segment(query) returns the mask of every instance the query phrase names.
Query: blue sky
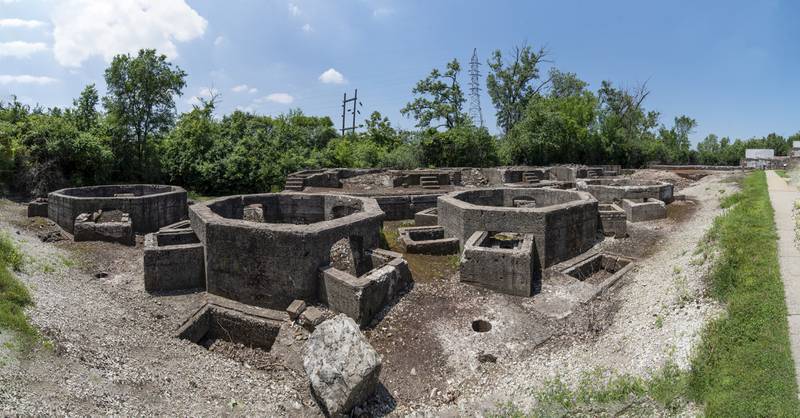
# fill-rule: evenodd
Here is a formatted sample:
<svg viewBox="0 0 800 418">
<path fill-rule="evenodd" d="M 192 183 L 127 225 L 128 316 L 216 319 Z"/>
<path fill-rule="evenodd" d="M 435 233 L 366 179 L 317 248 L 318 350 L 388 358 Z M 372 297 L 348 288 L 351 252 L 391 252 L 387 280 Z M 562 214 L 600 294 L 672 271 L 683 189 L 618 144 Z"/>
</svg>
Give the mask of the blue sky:
<svg viewBox="0 0 800 418">
<path fill-rule="evenodd" d="M 588 1 L 534 2 L 530 1 L 268 0 L 217 1 L 213 0 L 0 0 L 0 96 L 16 95 L 24 102 L 49 106 L 67 106 L 86 84 L 94 82 L 103 92 L 102 74 L 111 56 L 143 47 L 157 47 L 189 74 L 187 87 L 178 102 L 179 110 L 190 109 L 192 101 L 213 89 L 220 94 L 220 114 L 239 108 L 263 114 L 279 114 L 298 107 L 308 114 L 330 116 L 339 126 L 342 94 L 358 88 L 364 118 L 375 109 L 388 116 L 395 125 L 411 129 L 415 123 L 398 112 L 410 100 L 413 83 L 454 57 L 465 67 L 475 47 L 484 65 L 492 49 L 506 50 L 525 42 L 536 47 L 546 45 L 556 68 L 576 73 L 595 90 L 604 78 L 629 88 L 646 81 L 651 92 L 645 107 L 662 112 L 661 122 L 670 125 L 673 117 L 684 113 L 698 120 L 694 143 L 709 133 L 743 138 L 775 132 L 788 136 L 800 129 L 796 99 L 800 81 L 796 74 L 800 58 L 800 5 L 787 1 L 652 2 L 632 1 Z M 482 105 L 487 126 L 495 133 L 494 110 L 484 91 Z M 466 71 L 461 79 L 464 87 L 468 81 Z"/>
</svg>

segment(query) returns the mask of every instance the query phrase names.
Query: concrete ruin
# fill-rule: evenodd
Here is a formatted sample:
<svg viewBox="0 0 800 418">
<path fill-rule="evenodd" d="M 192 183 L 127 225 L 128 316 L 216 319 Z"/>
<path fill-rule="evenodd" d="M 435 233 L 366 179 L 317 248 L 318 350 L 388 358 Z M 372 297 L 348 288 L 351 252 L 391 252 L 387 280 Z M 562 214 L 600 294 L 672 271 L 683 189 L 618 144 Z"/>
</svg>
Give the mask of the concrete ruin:
<svg viewBox="0 0 800 418">
<path fill-rule="evenodd" d="M 624 178 L 620 179 L 613 178 L 611 179 L 591 179 L 581 180 L 576 183 L 577 189 L 591 194 L 601 203 L 618 203 L 624 199 L 656 199 L 668 203 L 673 202 L 673 185 L 661 181 L 643 180 L 636 180 Z"/>
<path fill-rule="evenodd" d="M 27 217 L 48 217 L 48 202 L 47 198 L 37 198 L 28 203 L 27 208 Z"/>
<path fill-rule="evenodd" d="M 603 232 L 605 236 L 612 236 L 616 238 L 625 238 L 627 235 L 627 216 L 625 211 L 616 204 L 606 203 L 598 205 L 598 209 L 602 226 Z"/>
<path fill-rule="evenodd" d="M 626 214 L 628 221 L 633 222 L 638 222 L 647 221 L 665 218 L 667 216 L 665 203 L 663 201 L 651 198 L 647 198 L 643 199 L 622 199 L 622 206 Z"/>
<path fill-rule="evenodd" d="M 349 271 L 337 268 L 332 265 L 321 269 L 320 273 L 321 279 L 320 301 L 326 304 L 332 310 L 346 314 L 353 319 L 362 327 L 368 326 L 382 309 L 393 301 L 411 282 L 411 275 L 407 262 L 403 259 L 402 254 L 386 250 L 376 249 L 367 251 L 366 262 L 359 265 L 360 269 L 366 271 L 353 274 Z"/>
<path fill-rule="evenodd" d="M 541 285 L 541 266 L 534 248 L 534 234 L 498 233 L 483 231 L 477 231 L 465 242 L 464 251 L 460 260 L 460 280 L 499 292 L 514 295 L 528 297 L 533 295 Z"/>
<path fill-rule="evenodd" d="M 498 231 L 533 234 L 537 255 L 542 265 L 546 267 L 571 258 L 586 251 L 597 242 L 599 226 L 598 201 L 588 193 L 547 188 L 493 188 L 454 192 L 439 198 L 438 203 L 439 222 L 445 231 L 447 236 L 457 238 L 462 245 L 477 231 Z"/>
<path fill-rule="evenodd" d="M 433 207 L 416 213 L 414 216 L 414 222 L 415 226 L 434 226 L 438 224 L 438 213 L 437 208 Z"/>
<path fill-rule="evenodd" d="M 83 213 L 78 215 L 74 222 L 74 239 L 76 242 L 85 241 L 101 241 L 117 243 L 130 246 L 135 246 L 135 236 L 129 214 L 116 210 L 98 211 L 91 213 Z"/>
<path fill-rule="evenodd" d="M 144 267 L 144 282 L 145 290 L 152 292 L 180 290 L 186 289 L 205 288 L 204 248 L 190 226 L 189 221 L 182 221 L 145 236 L 143 261 Z"/>
<path fill-rule="evenodd" d="M 100 210 L 117 210 L 130 214 L 134 233 L 143 234 L 157 231 L 161 227 L 186 219 L 187 213 L 187 192 L 178 186 L 134 184 L 135 185 L 114 185 L 92 186 L 62 189 L 48 194 L 48 217 L 69 233 L 73 233 L 75 220 L 80 213 L 90 213 Z"/>
<path fill-rule="evenodd" d="M 407 253 L 417 254 L 440 255 L 454 254 L 459 252 L 459 242 L 457 238 L 446 237 L 444 228 L 440 226 L 421 226 L 419 227 L 407 227 L 398 229 L 398 242 L 403 251 Z"/>
<path fill-rule="evenodd" d="M 206 288 L 209 293 L 257 306 L 283 310 L 295 299 L 313 302 L 318 300 L 320 292 L 319 268 L 331 264 L 333 246 L 343 238 L 351 248 L 357 263 L 364 259 L 367 250 L 378 248 L 381 227 L 384 216 L 374 199 L 330 194 L 311 194 L 281 193 L 271 194 L 239 195 L 224 197 L 191 206 L 189 215 L 192 227 L 205 249 Z M 244 220 L 245 208 L 255 213 L 260 206 L 262 222 Z"/>
</svg>

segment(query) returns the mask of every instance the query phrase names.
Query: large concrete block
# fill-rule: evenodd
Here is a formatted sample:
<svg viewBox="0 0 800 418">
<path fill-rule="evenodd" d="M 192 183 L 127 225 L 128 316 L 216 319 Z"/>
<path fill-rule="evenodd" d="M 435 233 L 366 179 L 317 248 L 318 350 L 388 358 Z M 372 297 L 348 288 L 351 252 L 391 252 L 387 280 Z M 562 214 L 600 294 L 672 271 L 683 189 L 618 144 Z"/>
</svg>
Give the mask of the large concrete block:
<svg viewBox="0 0 800 418">
<path fill-rule="evenodd" d="M 617 238 L 623 238 L 627 236 L 627 224 L 626 220 L 627 216 L 624 210 L 615 204 L 600 204 L 598 207 L 604 235 L 609 236 L 613 236 Z"/>
<path fill-rule="evenodd" d="M 74 239 L 76 242 L 83 241 L 98 241 L 113 242 L 131 246 L 135 245 L 135 239 L 129 215 L 118 211 L 113 211 L 107 212 L 100 211 L 92 213 L 83 213 L 77 216 L 74 223 Z M 106 219 L 108 213 L 113 213 L 110 219 Z"/>
<path fill-rule="evenodd" d="M 511 233 L 501 234 L 485 231 L 477 231 L 467 240 L 460 261 L 460 280 L 499 292 L 519 296 L 532 296 L 539 287 L 541 279 L 541 267 L 535 249 L 533 234 L 517 234 Z"/>
<path fill-rule="evenodd" d="M 143 261 L 144 267 L 144 287 L 148 292 L 165 291 L 199 288 L 205 288 L 205 275 L 204 248 L 191 229 L 185 228 L 183 229 L 163 229 L 157 233 L 147 234 L 145 238 Z"/>
<path fill-rule="evenodd" d="M 627 199 L 623 199 L 622 204 L 626 214 L 627 218 L 630 222 L 636 222 L 653 220 L 666 218 L 666 206 L 664 202 L 656 199 L 648 198 L 639 200 Z"/>
<path fill-rule="evenodd" d="M 404 252 L 415 254 L 444 255 L 457 253 L 460 249 L 458 239 L 445 237 L 445 231 L 443 227 L 439 226 L 426 226 L 422 227 L 407 227 L 398 229 L 398 243 Z"/>
<path fill-rule="evenodd" d="M 38 198 L 28 203 L 27 210 L 27 217 L 48 217 L 48 202 L 46 198 Z"/>
<path fill-rule="evenodd" d="M 672 202 L 673 198 L 673 185 L 661 181 L 641 180 L 623 178 L 619 179 L 591 179 L 581 180 L 577 182 L 576 186 L 578 190 L 589 192 L 593 196 L 601 203 L 614 203 L 619 202 L 623 199 L 630 199 L 634 200 L 652 198 L 668 203 Z"/>
</svg>

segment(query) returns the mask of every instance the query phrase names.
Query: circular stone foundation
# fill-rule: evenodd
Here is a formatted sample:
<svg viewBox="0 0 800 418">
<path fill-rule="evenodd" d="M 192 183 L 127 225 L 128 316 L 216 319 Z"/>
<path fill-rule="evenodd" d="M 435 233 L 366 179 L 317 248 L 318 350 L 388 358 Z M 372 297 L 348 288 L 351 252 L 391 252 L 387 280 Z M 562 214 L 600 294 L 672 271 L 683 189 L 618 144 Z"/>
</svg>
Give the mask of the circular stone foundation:
<svg viewBox="0 0 800 418">
<path fill-rule="evenodd" d="M 598 236 L 599 216 L 597 200 L 587 193 L 574 191 L 544 188 L 493 188 L 453 192 L 438 198 L 437 208 L 439 224 L 444 227 L 447 236 L 458 238 L 463 246 L 466 240 L 477 231 L 530 233 L 534 235 L 536 252 L 534 260 L 541 267 L 547 267 L 581 254 L 593 246 Z"/>
<path fill-rule="evenodd" d="M 612 203 L 621 201 L 623 199 L 645 199 L 650 198 L 659 200 L 669 203 L 673 201 L 673 185 L 661 181 L 645 180 L 638 180 L 622 178 L 620 179 L 591 179 L 579 180 L 576 184 L 577 189 L 592 194 L 600 203 Z"/>
<path fill-rule="evenodd" d="M 74 223 L 77 216 L 82 213 L 89 213 L 101 210 L 118 210 L 130 214 L 133 231 L 140 234 L 154 232 L 165 226 L 187 218 L 187 193 L 182 187 L 162 185 L 132 184 L 134 185 L 103 185 L 61 189 L 48 194 L 48 217 L 70 233 L 74 233 Z"/>
<path fill-rule="evenodd" d="M 319 268 L 330 264 L 343 239 L 348 240 L 348 249 L 356 263 L 366 250 L 377 248 L 384 214 L 374 199 L 332 194 L 279 193 L 229 196 L 193 205 L 188 211 L 192 227 L 205 247 L 206 281 L 207 292 L 252 305 L 283 310 L 296 298 L 314 303 L 320 293 Z"/>
</svg>

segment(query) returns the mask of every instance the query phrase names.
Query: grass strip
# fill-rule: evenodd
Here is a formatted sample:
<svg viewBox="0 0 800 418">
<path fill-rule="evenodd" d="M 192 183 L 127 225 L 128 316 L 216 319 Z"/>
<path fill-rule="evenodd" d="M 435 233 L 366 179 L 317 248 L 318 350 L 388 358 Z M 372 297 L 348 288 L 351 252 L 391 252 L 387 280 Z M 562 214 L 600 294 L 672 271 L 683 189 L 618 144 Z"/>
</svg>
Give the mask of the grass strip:
<svg viewBox="0 0 800 418">
<path fill-rule="evenodd" d="M 723 201 L 723 206 L 729 206 L 729 211 L 716 219 L 708 237 L 719 249 L 719 257 L 710 278 L 712 295 L 727 305 L 727 315 L 711 322 L 706 329 L 693 361 L 689 379 L 689 396 L 703 406 L 706 416 L 800 416 L 794 366 L 790 350 L 787 314 L 777 252 L 777 234 L 764 171 L 757 171 L 743 179 L 741 191 Z"/>
<path fill-rule="evenodd" d="M 7 234 L 0 233 L 0 328 L 16 332 L 23 343 L 32 342 L 37 338 L 38 332 L 29 322 L 24 310 L 27 306 L 32 305 L 33 301 L 30 294 L 23 284 L 12 273 L 21 269 L 23 261 L 23 256 L 17 247 Z"/>
</svg>

